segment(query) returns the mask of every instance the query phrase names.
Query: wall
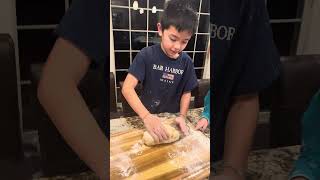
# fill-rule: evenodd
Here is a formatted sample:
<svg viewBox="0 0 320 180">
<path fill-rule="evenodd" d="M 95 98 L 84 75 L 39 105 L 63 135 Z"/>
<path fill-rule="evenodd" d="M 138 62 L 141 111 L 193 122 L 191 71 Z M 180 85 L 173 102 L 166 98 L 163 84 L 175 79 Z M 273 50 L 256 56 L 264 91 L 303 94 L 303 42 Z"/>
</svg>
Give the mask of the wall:
<svg viewBox="0 0 320 180">
<path fill-rule="evenodd" d="M 18 53 L 18 47 L 16 17 L 16 8 L 15 0 L 1 0 L 0 3 L 0 33 L 5 33 L 10 35 L 14 42 L 15 49 L 17 76 L 18 101 L 20 113 L 20 118 L 21 132 L 22 130 L 22 125 L 23 127 L 22 120 L 22 108 L 21 97 L 20 78 L 19 58 Z"/>
</svg>

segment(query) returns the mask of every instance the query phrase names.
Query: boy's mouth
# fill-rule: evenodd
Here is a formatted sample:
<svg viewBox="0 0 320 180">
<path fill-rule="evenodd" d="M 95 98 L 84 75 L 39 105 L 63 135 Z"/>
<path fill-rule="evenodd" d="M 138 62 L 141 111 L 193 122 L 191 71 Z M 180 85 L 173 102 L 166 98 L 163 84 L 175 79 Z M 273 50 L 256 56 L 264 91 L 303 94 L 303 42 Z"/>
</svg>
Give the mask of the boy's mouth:
<svg viewBox="0 0 320 180">
<path fill-rule="evenodd" d="M 179 54 L 179 52 L 177 51 L 171 51 L 171 54 L 174 55 Z"/>
</svg>

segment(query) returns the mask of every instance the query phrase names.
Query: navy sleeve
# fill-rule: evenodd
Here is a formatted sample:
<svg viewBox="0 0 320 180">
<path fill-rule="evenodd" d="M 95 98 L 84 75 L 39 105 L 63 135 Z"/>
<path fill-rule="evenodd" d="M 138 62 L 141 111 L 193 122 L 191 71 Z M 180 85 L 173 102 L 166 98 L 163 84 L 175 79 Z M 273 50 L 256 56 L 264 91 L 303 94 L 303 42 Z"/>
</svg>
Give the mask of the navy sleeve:
<svg viewBox="0 0 320 180">
<path fill-rule="evenodd" d="M 194 88 L 198 86 L 198 83 L 197 78 L 193 64 L 191 60 L 192 59 L 187 59 L 189 63 L 188 62 L 187 70 L 185 75 L 186 83 L 184 88 L 184 92 L 189 92 L 193 90 Z"/>
<path fill-rule="evenodd" d="M 146 65 L 145 64 L 145 59 L 143 53 L 145 51 L 141 50 L 135 57 L 133 61 L 128 70 L 128 73 L 132 74 L 134 76 L 141 82 L 143 82 L 144 81 Z"/>
<path fill-rule="evenodd" d="M 273 36 L 266 7 L 264 0 L 252 0 L 249 4 L 247 18 L 243 24 L 241 28 L 239 36 L 240 36 L 241 42 L 238 43 L 240 49 L 243 47 L 244 58 L 246 58 L 244 63 L 238 80 L 233 94 L 234 96 L 253 93 L 257 93 L 270 85 L 272 81 L 278 77 L 280 70 L 280 58 L 277 51 L 273 41 Z"/>
<path fill-rule="evenodd" d="M 88 0 L 74 0 L 59 25 L 56 31 L 59 36 L 67 40 L 72 42 L 75 46 L 82 50 L 88 57 L 96 63 L 104 63 L 107 58 L 107 42 L 108 44 L 107 36 L 108 30 L 107 32 L 108 25 L 107 14 L 107 1 L 103 0 L 96 0 L 92 1 Z"/>
</svg>

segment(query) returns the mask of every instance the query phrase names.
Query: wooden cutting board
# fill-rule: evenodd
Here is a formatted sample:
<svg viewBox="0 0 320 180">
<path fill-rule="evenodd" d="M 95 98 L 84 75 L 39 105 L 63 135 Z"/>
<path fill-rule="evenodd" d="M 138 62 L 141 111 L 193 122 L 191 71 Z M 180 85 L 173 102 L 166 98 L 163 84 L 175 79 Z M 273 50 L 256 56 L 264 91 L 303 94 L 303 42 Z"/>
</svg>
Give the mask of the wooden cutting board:
<svg viewBox="0 0 320 180">
<path fill-rule="evenodd" d="M 130 179 L 144 180 L 147 179 L 159 179 L 163 180 L 168 179 L 203 179 L 209 176 L 210 170 L 210 141 L 201 131 L 195 131 L 193 125 L 189 124 L 190 130 L 190 135 L 182 138 L 178 141 L 170 144 L 159 145 L 151 147 L 145 146 L 141 140 L 143 135 L 144 130 L 134 129 L 122 132 L 111 134 L 110 145 L 110 174 L 111 180 Z M 167 121 L 169 122 L 173 120 L 172 119 Z"/>
</svg>

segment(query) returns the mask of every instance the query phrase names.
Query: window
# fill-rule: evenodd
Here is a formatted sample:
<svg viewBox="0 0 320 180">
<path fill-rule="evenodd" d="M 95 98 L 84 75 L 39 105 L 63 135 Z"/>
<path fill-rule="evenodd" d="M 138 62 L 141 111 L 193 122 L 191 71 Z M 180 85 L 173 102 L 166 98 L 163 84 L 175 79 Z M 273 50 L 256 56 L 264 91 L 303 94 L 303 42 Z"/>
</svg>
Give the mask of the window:
<svg viewBox="0 0 320 180">
<path fill-rule="evenodd" d="M 274 41 L 276 45 L 281 56 L 295 55 L 297 50 L 298 36 L 299 36 L 300 28 L 302 21 L 302 17 L 303 7 L 304 1 L 298 0 L 285 0 L 281 1 L 275 0 L 267 0 L 267 8 L 269 13 L 270 21 L 273 33 Z"/>
</svg>

